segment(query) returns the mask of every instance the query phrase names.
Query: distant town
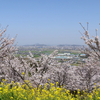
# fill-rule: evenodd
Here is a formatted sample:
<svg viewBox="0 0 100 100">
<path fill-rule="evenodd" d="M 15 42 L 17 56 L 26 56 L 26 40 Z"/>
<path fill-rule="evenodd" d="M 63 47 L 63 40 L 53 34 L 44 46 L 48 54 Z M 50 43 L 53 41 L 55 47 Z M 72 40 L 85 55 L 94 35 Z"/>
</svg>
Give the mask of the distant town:
<svg viewBox="0 0 100 100">
<path fill-rule="evenodd" d="M 29 51 L 38 50 L 36 51 L 41 50 L 49 49 L 52 50 L 50 49 L 63 50 L 77 50 L 84 49 L 85 46 L 83 45 L 70 45 L 66 44 L 56 45 L 55 46 L 51 45 L 39 44 L 35 44 L 33 45 L 29 45 L 17 46 L 19 51 L 24 51 L 31 50 Z"/>
<path fill-rule="evenodd" d="M 85 63 L 85 59 L 87 59 L 87 55 L 86 54 L 82 54 L 81 51 L 82 50 L 86 49 L 85 48 L 85 46 L 81 45 L 72 45 L 64 44 L 66 45 L 61 44 L 63 45 L 58 45 L 54 46 L 42 44 L 35 44 L 33 45 L 27 45 L 21 46 L 17 46 L 17 50 L 18 49 L 15 54 L 16 56 L 20 56 L 20 55 L 24 57 L 27 57 L 25 56 L 29 55 L 29 51 L 31 51 L 31 52 L 34 56 L 35 57 L 38 59 L 39 56 L 40 58 L 41 54 L 45 54 L 47 55 L 51 54 L 54 50 L 58 50 L 58 55 L 57 55 L 54 57 L 52 58 L 54 59 L 62 62 L 65 61 L 63 62 L 71 60 L 73 61 L 73 64 L 78 65 L 82 63 Z"/>
</svg>

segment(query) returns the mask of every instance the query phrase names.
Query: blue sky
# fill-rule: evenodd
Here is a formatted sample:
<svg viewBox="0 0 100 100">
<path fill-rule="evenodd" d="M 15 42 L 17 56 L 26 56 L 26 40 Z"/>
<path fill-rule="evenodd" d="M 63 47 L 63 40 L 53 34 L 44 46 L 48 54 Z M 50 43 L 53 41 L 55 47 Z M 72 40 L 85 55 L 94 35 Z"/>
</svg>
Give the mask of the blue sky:
<svg viewBox="0 0 100 100">
<path fill-rule="evenodd" d="M 100 20 L 100 0 L 0 0 L 0 23 L 1 27 L 0 28 L 3 29 L 8 25 L 10 26 L 7 29 L 6 33 L 7 37 L 9 34 L 11 38 L 16 36 L 18 33 L 17 38 L 15 43 L 19 42 L 18 43 L 18 45 L 30 45 L 38 43 L 43 44 L 49 44 L 53 45 L 62 44 L 84 44 L 84 41 L 80 39 L 81 36 L 79 32 L 78 33 L 79 29 L 83 34 L 84 31 L 80 25 L 79 24 L 80 21 L 86 28 L 86 22 L 89 22 L 89 30 L 90 36 L 95 36 L 95 31 L 96 27 L 98 30 L 98 34 L 100 37 L 100 24 L 99 26 Z"/>
</svg>

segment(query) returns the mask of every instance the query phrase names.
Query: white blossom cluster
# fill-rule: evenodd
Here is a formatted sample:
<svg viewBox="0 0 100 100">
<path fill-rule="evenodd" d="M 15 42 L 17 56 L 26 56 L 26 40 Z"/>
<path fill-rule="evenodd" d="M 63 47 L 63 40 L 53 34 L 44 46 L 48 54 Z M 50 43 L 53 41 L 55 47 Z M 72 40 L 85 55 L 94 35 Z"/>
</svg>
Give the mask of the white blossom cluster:
<svg viewBox="0 0 100 100">
<path fill-rule="evenodd" d="M 87 29 L 85 32 L 82 38 L 85 42 L 91 49 L 90 52 L 88 49 L 87 53 L 85 49 L 85 52 L 91 56 L 87 59 L 85 64 L 84 65 L 76 66 L 71 66 L 71 64 L 67 62 L 63 62 L 63 63 L 56 61 L 58 60 L 53 59 L 54 56 L 57 55 L 58 51 L 56 50 L 51 54 L 49 56 L 45 55 L 42 54 L 38 61 L 37 61 L 29 50 L 29 54 L 31 55 L 27 55 L 27 58 L 23 58 L 22 56 L 18 57 L 15 57 L 14 53 L 16 50 L 17 49 L 13 46 L 14 44 L 14 40 L 16 39 L 11 39 L 5 38 L 4 39 L 3 34 L 6 30 L 6 29 L 3 31 L 1 31 L 0 36 L 0 44 L 1 42 L 0 49 L 0 81 L 1 83 L 2 79 L 7 79 L 7 83 L 8 81 L 9 83 L 12 81 L 21 83 L 25 83 L 28 85 L 25 80 L 29 80 L 29 82 L 33 85 L 31 86 L 37 87 L 40 85 L 44 86 L 45 83 L 52 83 L 56 84 L 56 82 L 58 82 L 58 86 L 63 86 L 63 87 L 71 90 L 75 90 L 79 89 L 84 90 L 88 89 L 88 91 L 90 91 L 94 89 L 94 83 L 98 83 L 97 84 L 99 87 L 100 75 L 100 66 L 99 62 L 100 48 L 99 44 L 100 44 L 98 36 L 96 36 L 94 40 L 90 39 Z M 93 44 L 94 42 L 95 44 L 95 45 Z M 84 27 L 83 29 L 85 29 Z M 49 85 L 48 86 L 49 88 Z"/>
</svg>

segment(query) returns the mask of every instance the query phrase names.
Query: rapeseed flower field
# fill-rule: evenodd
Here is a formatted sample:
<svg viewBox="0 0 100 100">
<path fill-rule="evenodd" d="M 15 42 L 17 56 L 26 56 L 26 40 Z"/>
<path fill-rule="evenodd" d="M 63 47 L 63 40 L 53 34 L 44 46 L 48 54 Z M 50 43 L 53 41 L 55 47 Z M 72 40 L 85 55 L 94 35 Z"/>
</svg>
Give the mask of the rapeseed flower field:
<svg viewBox="0 0 100 100">
<path fill-rule="evenodd" d="M 28 83 L 30 82 L 26 80 L 26 81 L 29 85 L 31 87 L 29 87 L 25 84 L 20 84 L 17 82 L 18 83 L 14 83 L 12 80 L 11 84 L 9 84 L 5 81 L 7 80 L 3 80 L 3 82 L 1 82 L 0 87 L 0 100 L 100 100 L 100 88 L 97 89 L 97 88 L 94 89 L 92 93 L 88 93 L 83 90 L 82 92 L 82 94 L 78 88 L 77 93 L 78 94 L 71 94 L 69 90 L 63 88 L 63 87 L 64 86 L 60 87 L 57 86 L 58 82 L 57 82 L 56 86 L 52 83 L 50 83 L 50 87 L 48 90 L 47 85 L 48 85 L 47 82 L 43 88 L 42 87 L 41 85 L 37 88 L 32 87 L 30 83 Z"/>
</svg>

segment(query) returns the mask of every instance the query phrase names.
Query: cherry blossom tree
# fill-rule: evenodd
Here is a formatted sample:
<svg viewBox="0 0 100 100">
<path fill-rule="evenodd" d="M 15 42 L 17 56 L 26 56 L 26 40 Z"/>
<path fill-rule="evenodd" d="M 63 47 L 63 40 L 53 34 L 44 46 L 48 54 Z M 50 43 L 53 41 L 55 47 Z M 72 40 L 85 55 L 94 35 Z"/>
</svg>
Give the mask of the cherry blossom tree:
<svg viewBox="0 0 100 100">
<path fill-rule="evenodd" d="M 71 63 L 67 62 L 59 62 L 53 58 L 56 56 L 58 52 L 56 49 L 52 54 L 48 55 L 42 54 L 40 58 L 37 60 L 31 52 L 29 50 L 29 55 L 25 58 L 21 56 L 16 58 L 14 54 L 17 49 L 14 45 L 15 38 L 10 39 L 3 36 L 5 35 L 3 35 L 7 29 L 6 27 L 0 34 L 0 81 L 1 83 L 2 79 L 7 79 L 7 82 L 11 83 L 11 81 L 22 83 L 24 83 L 26 84 L 31 88 L 29 84 L 28 85 L 28 80 L 32 85 L 32 86 L 37 87 L 40 85 L 44 86 L 45 82 L 46 84 L 47 82 L 50 87 L 50 82 L 54 83 L 56 85 L 57 81 L 59 87 L 62 86 L 65 88 L 70 90 L 71 91 L 77 90 L 78 89 L 83 90 L 87 90 L 88 88 L 88 92 L 91 92 L 94 88 L 94 83 L 98 83 L 97 84 L 99 87 L 100 75 L 100 43 L 99 38 L 97 35 L 97 28 L 96 31 L 96 37 L 95 35 L 94 39 L 91 39 L 88 32 L 88 22 L 87 25 L 87 30 L 83 27 L 81 23 L 80 24 L 83 28 L 85 32 L 85 33 L 82 34 L 82 38 L 85 42 L 85 44 L 89 47 L 82 51 L 82 52 L 90 56 L 87 59 L 85 64 L 82 65 L 84 66 L 71 66 Z M 48 80 L 49 78 L 49 82 Z"/>
</svg>

